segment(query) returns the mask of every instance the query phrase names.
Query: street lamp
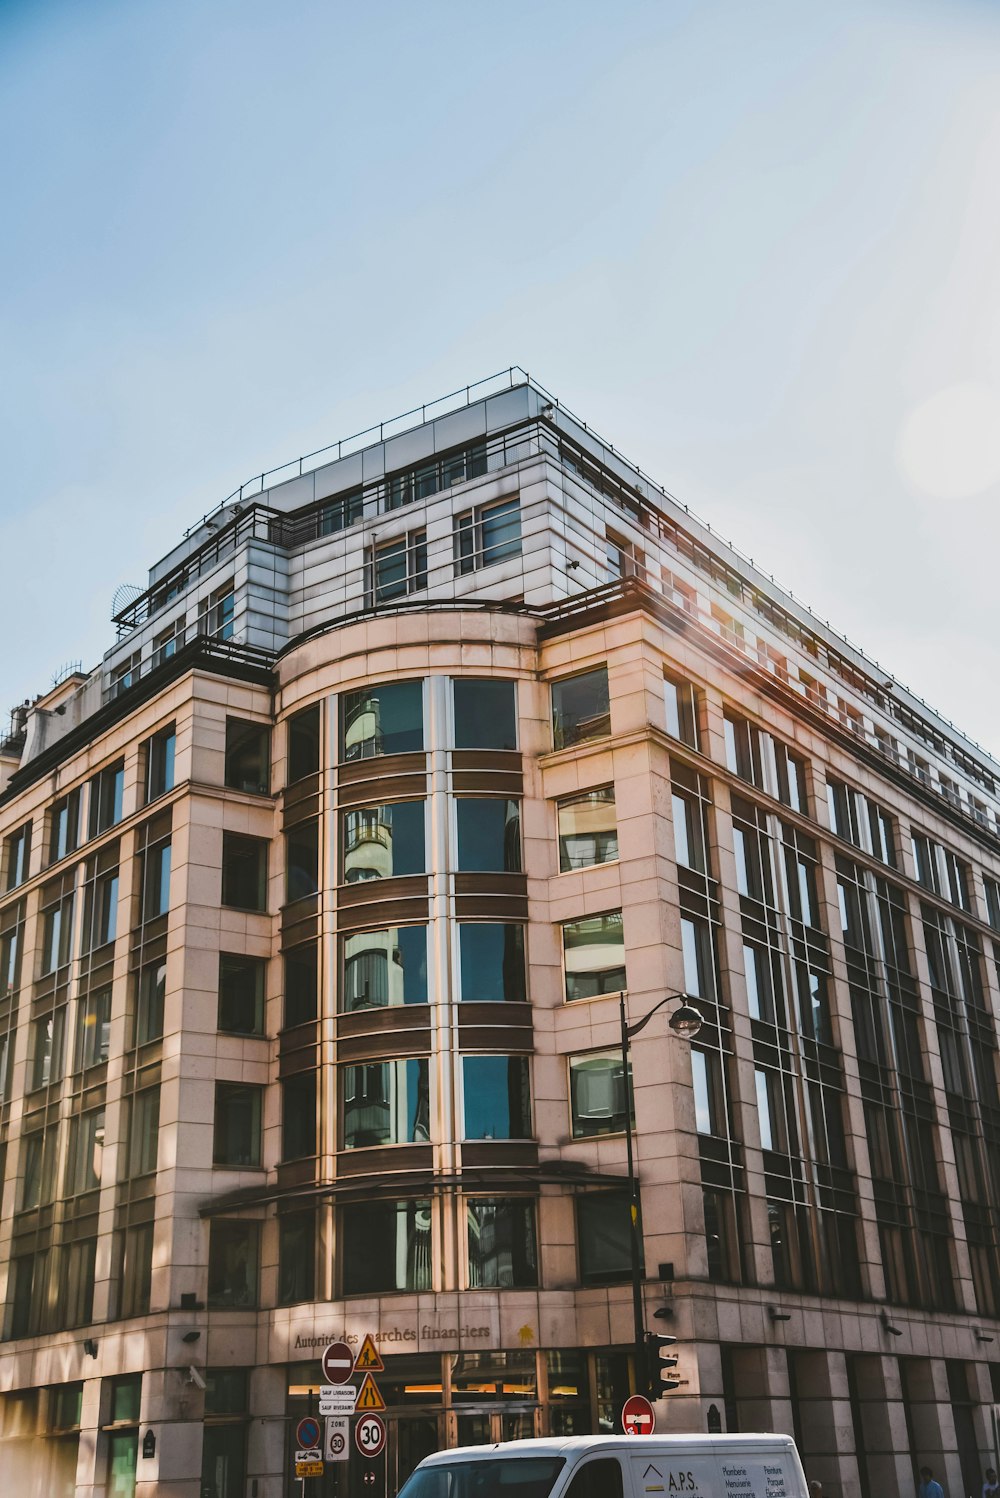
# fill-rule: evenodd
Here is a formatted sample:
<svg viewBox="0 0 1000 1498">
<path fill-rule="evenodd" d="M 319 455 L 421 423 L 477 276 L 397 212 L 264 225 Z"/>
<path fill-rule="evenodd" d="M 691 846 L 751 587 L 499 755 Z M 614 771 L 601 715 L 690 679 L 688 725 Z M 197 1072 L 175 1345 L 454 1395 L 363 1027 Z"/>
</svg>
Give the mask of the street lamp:
<svg viewBox="0 0 1000 1498">
<path fill-rule="evenodd" d="M 633 1307 L 636 1378 L 640 1380 L 645 1363 L 645 1333 L 642 1289 L 638 1189 L 635 1170 L 632 1127 L 633 1107 L 633 1090 L 630 1065 L 630 1039 L 641 1032 L 657 1012 L 667 1004 L 679 1000 L 681 1005 L 668 1020 L 669 1027 L 681 1038 L 690 1041 L 698 1034 L 703 1024 L 703 1017 L 687 993 L 678 993 L 665 996 L 640 1020 L 629 1025 L 626 1008 L 626 990 L 619 994 L 622 1064 L 625 1083 L 625 1121 L 630 1221 L 631 1274 Z"/>
</svg>

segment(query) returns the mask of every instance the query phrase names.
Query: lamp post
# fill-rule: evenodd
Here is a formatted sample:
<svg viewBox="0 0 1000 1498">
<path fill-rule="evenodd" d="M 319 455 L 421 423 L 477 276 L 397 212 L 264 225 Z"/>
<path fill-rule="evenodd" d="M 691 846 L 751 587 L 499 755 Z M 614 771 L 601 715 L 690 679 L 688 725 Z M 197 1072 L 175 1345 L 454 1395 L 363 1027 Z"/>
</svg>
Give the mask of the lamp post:
<svg viewBox="0 0 1000 1498">
<path fill-rule="evenodd" d="M 661 999 L 644 1017 L 630 1025 L 627 1018 L 626 1003 L 627 994 L 624 990 L 619 994 L 622 1063 L 625 1086 L 626 1119 L 625 1124 L 629 1196 L 631 1273 L 636 1371 L 637 1381 L 641 1379 L 645 1358 L 645 1333 L 642 1288 L 638 1187 L 635 1169 L 632 1126 L 633 1108 L 633 1090 L 630 1065 L 630 1039 L 641 1032 L 657 1012 L 670 1002 L 681 1000 L 680 1006 L 668 1022 L 674 1033 L 686 1040 L 692 1040 L 703 1026 L 703 1017 L 686 993 L 670 994 Z"/>
</svg>

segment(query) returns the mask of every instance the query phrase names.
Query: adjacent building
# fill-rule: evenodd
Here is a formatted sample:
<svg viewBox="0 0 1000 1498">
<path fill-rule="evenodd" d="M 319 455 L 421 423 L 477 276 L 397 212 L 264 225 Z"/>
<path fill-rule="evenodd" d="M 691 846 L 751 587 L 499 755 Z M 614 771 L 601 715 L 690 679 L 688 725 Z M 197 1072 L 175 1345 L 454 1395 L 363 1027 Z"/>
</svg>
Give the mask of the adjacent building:
<svg viewBox="0 0 1000 1498">
<path fill-rule="evenodd" d="M 888 1498 L 913 1492 L 915 1462 L 934 1465 L 951 1497 L 974 1492 L 994 1451 L 993 1401 L 1000 1401 L 1000 1091 L 1000 765 L 816 618 L 518 370 L 246 486 L 158 563 L 115 615 L 117 638 L 101 663 L 19 709 L 0 751 L 0 1291 L 0 1459 L 23 1495 L 271 1498 L 292 1493 L 295 1420 L 316 1410 L 322 1347 L 372 1334 L 384 1360 L 389 1494 L 427 1450 L 525 1435 L 612 1430 L 634 1384 L 620 992 L 635 1022 L 668 994 L 692 995 L 705 1021 L 693 1043 L 675 1037 L 662 1010 L 631 1046 L 646 1324 L 677 1335 L 680 1386 L 656 1408 L 661 1429 L 786 1429 L 830 1498 Z M 311 1481 L 314 1495 L 364 1493 L 355 1460 Z"/>
</svg>

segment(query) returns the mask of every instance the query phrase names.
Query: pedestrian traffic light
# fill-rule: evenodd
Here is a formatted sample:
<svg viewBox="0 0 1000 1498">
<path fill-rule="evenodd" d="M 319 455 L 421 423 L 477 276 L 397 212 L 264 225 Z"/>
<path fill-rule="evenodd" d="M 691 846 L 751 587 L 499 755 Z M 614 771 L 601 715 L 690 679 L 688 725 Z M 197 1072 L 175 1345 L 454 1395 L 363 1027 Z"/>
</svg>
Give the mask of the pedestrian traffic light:
<svg viewBox="0 0 1000 1498">
<path fill-rule="evenodd" d="M 674 1355 L 663 1356 L 677 1341 L 676 1336 L 646 1333 L 647 1384 L 650 1399 L 657 1400 L 678 1387 L 680 1382 L 673 1374 L 673 1370 L 677 1368 L 678 1358 Z"/>
</svg>

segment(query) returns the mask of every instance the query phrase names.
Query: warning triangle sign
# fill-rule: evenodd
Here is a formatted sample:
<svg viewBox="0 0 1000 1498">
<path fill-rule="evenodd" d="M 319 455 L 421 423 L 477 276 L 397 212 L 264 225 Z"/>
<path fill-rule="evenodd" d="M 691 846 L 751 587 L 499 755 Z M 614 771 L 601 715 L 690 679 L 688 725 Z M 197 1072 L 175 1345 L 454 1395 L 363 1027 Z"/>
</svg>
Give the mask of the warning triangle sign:
<svg viewBox="0 0 1000 1498">
<path fill-rule="evenodd" d="M 357 1412 L 365 1412 L 382 1411 L 386 1408 L 385 1403 L 371 1373 L 366 1373 L 358 1394 L 355 1408 Z"/>
<path fill-rule="evenodd" d="M 370 1332 L 365 1337 L 354 1364 L 354 1372 L 379 1372 L 384 1371 L 384 1364 L 376 1348 Z"/>
</svg>

